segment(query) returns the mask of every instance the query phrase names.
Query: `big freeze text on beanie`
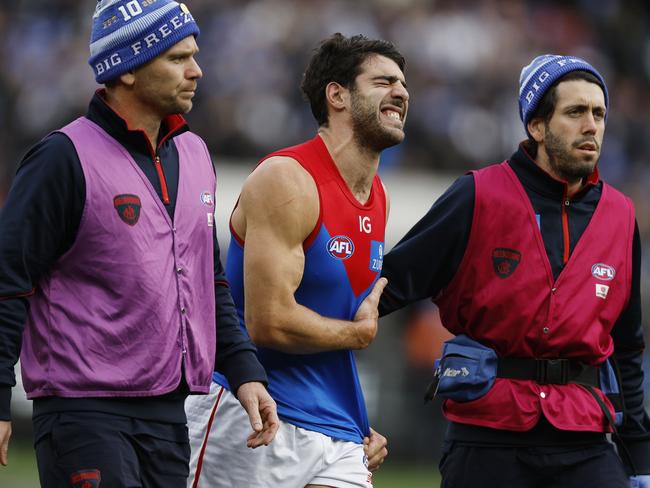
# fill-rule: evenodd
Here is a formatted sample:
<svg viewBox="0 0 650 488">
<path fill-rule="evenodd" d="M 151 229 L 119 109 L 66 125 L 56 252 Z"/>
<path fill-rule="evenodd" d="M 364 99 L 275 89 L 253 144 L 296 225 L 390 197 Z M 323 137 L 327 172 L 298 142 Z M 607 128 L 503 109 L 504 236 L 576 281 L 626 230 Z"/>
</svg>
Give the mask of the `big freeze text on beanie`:
<svg viewBox="0 0 650 488">
<path fill-rule="evenodd" d="M 601 74 L 588 62 L 578 57 L 547 54 L 535 57 L 531 63 L 522 69 L 519 82 L 519 114 L 528 135 L 527 125 L 545 94 L 558 79 L 572 71 L 585 71 L 594 75 L 599 81 L 604 93 L 606 109 L 609 103 L 607 87 Z"/>
<path fill-rule="evenodd" d="M 89 63 L 93 70 L 97 83 L 104 83 L 146 63 L 190 35 L 198 36 L 200 31 L 194 19 L 185 4 L 180 4 L 173 0 L 99 0 L 94 13 L 90 44 L 90 56 Z"/>
</svg>

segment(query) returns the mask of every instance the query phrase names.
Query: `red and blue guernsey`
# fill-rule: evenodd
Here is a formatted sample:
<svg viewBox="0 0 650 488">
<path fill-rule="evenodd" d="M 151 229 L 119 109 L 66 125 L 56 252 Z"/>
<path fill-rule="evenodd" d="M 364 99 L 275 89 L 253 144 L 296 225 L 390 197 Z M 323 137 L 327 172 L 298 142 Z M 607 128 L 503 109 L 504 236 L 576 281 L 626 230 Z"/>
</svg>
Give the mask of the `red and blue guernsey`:
<svg viewBox="0 0 650 488">
<path fill-rule="evenodd" d="M 295 159 L 311 174 L 318 188 L 320 203 L 320 214 L 316 226 L 303 245 L 305 255 L 304 274 L 300 285 L 295 294 L 297 302 L 327 317 L 352 321 L 361 302 L 370 292 L 381 271 L 383 256 L 386 215 L 386 199 L 381 180 L 375 175 L 368 203 L 362 205 L 356 200 L 338 171 L 322 139 L 318 136 L 308 142 L 276 152 L 267 157 L 283 156 Z M 369 431 L 368 418 L 352 351 L 346 350 L 296 355 L 259 347 L 259 357 L 269 376 L 269 391 L 276 401 L 280 419 L 302 428 L 322 433 L 333 438 L 360 443 Z M 243 248 L 241 239 L 233 233 L 229 249 L 226 271 L 242 327 L 244 306 L 243 275 Z M 215 372 L 214 380 L 224 386 L 228 386 L 223 377 Z"/>
</svg>

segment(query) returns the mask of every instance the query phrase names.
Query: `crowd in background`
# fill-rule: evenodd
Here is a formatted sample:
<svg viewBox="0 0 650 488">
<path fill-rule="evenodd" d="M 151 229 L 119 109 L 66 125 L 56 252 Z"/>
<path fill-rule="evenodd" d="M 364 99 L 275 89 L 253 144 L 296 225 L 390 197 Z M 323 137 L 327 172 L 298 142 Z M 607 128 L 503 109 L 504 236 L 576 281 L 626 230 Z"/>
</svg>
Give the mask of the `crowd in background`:
<svg viewBox="0 0 650 488">
<path fill-rule="evenodd" d="M 635 192 L 632 182 L 641 183 L 649 179 L 650 131 L 645 115 L 650 104 L 650 39 L 648 7 L 643 1 L 599 0 L 540 2 L 517 0 L 369 0 L 361 1 L 321 0 L 187 0 L 202 29 L 199 58 L 204 74 L 190 119 L 192 128 L 206 138 L 215 154 L 255 158 L 272 149 L 300 140 L 313 132 L 314 123 L 298 87 L 307 58 L 319 41 L 334 31 L 385 38 L 395 42 L 407 58 L 407 79 L 412 99 L 406 142 L 387 156 L 387 166 L 459 171 L 502 159 L 524 135 L 517 113 L 517 78 L 519 71 L 534 55 L 547 52 L 584 56 L 604 74 L 612 97 L 601 170 L 611 182 Z M 89 18 L 95 3 L 91 0 L 16 0 L 0 4 L 0 127 L 2 186 L 5 190 L 18 159 L 29 144 L 70 117 L 83 112 L 95 85 L 88 63 Z"/>
<path fill-rule="evenodd" d="M 572 54 L 588 59 L 607 79 L 611 103 L 600 167 L 604 178 L 633 197 L 644 244 L 644 287 L 645 316 L 650 317 L 650 195 L 650 122 L 650 9 L 646 1 L 602 0 L 549 1 L 501 0 L 185 0 L 201 27 L 199 61 L 204 73 L 189 120 L 191 128 L 207 141 L 218 165 L 219 156 L 250 163 L 270 151 L 309 138 L 317 126 L 300 94 L 299 83 L 308 57 L 321 40 L 336 31 L 349 35 L 360 33 L 393 41 L 407 58 L 406 76 L 411 99 L 406 142 L 383 155 L 382 171 L 427 170 L 459 175 L 469 169 L 506 159 L 525 136 L 517 111 L 518 72 L 536 55 L 544 53 Z M 83 113 L 96 86 L 87 63 L 90 19 L 94 6 L 94 0 L 2 0 L 0 8 L 0 207 L 20 158 L 31 144 L 72 118 Z"/>
</svg>

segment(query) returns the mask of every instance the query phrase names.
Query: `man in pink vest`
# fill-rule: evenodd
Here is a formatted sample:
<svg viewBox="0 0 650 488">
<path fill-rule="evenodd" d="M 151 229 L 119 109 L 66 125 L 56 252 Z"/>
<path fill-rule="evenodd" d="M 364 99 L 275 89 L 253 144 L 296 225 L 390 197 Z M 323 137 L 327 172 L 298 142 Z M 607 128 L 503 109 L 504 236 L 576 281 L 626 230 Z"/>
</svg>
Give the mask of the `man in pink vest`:
<svg viewBox="0 0 650 488">
<path fill-rule="evenodd" d="M 275 404 L 265 389 L 266 376 L 248 336 L 242 333 L 220 261 L 214 223 L 215 174 L 205 142 L 190 132 L 182 115 L 190 110 L 201 71 L 195 59 L 199 29 L 187 7 L 174 1 L 99 0 L 93 19 L 90 63 L 98 83 L 107 85 L 93 96 L 87 114 L 43 139 L 27 153 L 18 171 L 0 218 L 0 463 L 6 465 L 11 428 L 9 410 L 14 365 L 20 355 L 25 390 L 34 403 L 34 440 L 41 484 L 46 487 L 117 486 L 184 487 L 188 475 L 189 445 L 183 401 L 189 394 L 207 394 L 214 369 L 224 373 L 248 415 L 254 432 L 240 442 L 253 448 L 271 442 L 278 425 Z"/>
<path fill-rule="evenodd" d="M 458 390 L 444 397 L 443 413 L 450 422 L 440 466 L 443 487 L 650 487 L 650 420 L 644 409 L 641 366 L 644 347 L 640 297 L 640 241 L 631 200 L 601 180 L 597 166 L 601 150 L 609 102 L 605 80 L 586 60 L 569 56 L 546 55 L 535 58 L 520 74 L 519 110 L 528 138 L 507 161 L 468 174 L 458 179 L 384 259 L 383 275 L 389 279 L 379 307 L 383 315 L 428 296 L 438 305 L 444 326 L 474 348 L 485 346 L 494 357 L 493 368 L 447 367 L 443 358 L 438 387 L 453 378 Z M 488 387 L 472 397 L 468 380 L 479 377 L 473 373 L 486 374 Z M 605 395 L 612 384 L 623 393 L 617 397 Z M 605 436 L 613 431 L 619 455 Z"/>
</svg>

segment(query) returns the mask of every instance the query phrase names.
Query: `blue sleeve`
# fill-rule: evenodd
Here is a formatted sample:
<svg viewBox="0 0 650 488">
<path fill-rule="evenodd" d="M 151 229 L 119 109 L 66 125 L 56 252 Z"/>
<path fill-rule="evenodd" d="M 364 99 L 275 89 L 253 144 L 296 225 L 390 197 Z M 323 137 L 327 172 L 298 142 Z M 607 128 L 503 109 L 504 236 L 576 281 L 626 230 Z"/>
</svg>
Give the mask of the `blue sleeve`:
<svg viewBox="0 0 650 488">
<path fill-rule="evenodd" d="M 618 430 L 625 447 L 619 445 L 619 453 L 626 449 L 633 461 L 638 474 L 650 474 L 650 419 L 644 407 L 644 396 L 643 387 L 644 375 L 642 367 L 644 349 L 645 347 L 642 322 L 640 290 L 641 255 L 641 246 L 638 225 L 635 225 L 632 256 L 633 260 L 631 296 L 627 307 L 619 318 L 612 331 L 615 349 L 614 356 L 621 374 L 622 388 L 626 414 L 624 425 Z M 627 465 L 627 458 L 622 455 L 628 474 L 632 474 L 631 467 Z"/>
<path fill-rule="evenodd" d="M 54 262 L 71 247 L 78 228 L 85 198 L 85 183 L 80 163 L 72 142 L 62 133 L 53 133 L 34 146 L 24 158 L 19 167 L 0 215 L 0 420 L 10 420 L 11 387 L 16 384 L 14 367 L 19 357 L 22 344 L 22 335 L 28 311 L 28 297 L 32 295 L 40 277 L 47 273 Z"/>
<path fill-rule="evenodd" d="M 215 230 L 214 237 L 214 265 L 217 333 L 217 345 L 215 363 L 215 370 L 225 375 L 234 395 L 243 383 L 254 381 L 267 383 L 267 377 L 264 369 L 257 357 L 255 346 L 240 326 L 234 303 L 220 258 L 220 251 Z"/>
<path fill-rule="evenodd" d="M 381 316 L 388 314 L 418 300 L 435 297 L 450 282 L 459 266 L 467 247 L 473 216 L 475 188 L 473 175 L 469 174 L 459 178 L 433 205 L 424 217 L 410 229 L 407 233 L 384 258 L 382 274 L 389 281 L 380 300 L 379 310 Z"/>
</svg>

